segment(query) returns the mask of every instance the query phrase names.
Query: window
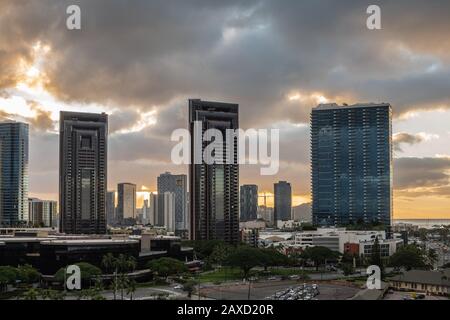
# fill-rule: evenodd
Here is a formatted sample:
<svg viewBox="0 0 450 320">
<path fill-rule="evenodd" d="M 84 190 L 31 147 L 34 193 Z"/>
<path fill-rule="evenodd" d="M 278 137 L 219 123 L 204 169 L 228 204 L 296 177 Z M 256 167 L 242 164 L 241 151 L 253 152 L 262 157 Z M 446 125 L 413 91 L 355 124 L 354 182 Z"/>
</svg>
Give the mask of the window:
<svg viewBox="0 0 450 320">
<path fill-rule="evenodd" d="M 81 145 L 80 145 L 82 149 L 92 149 L 92 141 L 91 136 L 81 136 Z"/>
</svg>

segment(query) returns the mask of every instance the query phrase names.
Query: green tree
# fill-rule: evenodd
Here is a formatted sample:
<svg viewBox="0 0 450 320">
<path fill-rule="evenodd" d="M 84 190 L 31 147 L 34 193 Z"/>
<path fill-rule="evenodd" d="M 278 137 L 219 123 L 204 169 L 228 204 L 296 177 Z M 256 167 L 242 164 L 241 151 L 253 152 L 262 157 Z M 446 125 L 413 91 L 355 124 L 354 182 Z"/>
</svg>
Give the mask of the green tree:
<svg viewBox="0 0 450 320">
<path fill-rule="evenodd" d="M 130 296 L 130 300 L 133 300 L 133 294 L 135 293 L 136 289 L 136 281 L 132 279 L 129 279 L 127 282 L 127 290 L 126 294 Z"/>
<path fill-rule="evenodd" d="M 384 267 L 383 262 L 381 257 L 380 246 L 379 241 L 377 236 L 372 247 L 372 253 L 369 261 L 370 265 L 375 265 L 379 267 L 381 271 L 382 277 L 384 272 Z"/>
<path fill-rule="evenodd" d="M 38 282 L 39 282 L 41 274 L 34 268 L 30 265 L 22 265 L 17 268 L 18 273 L 18 277 L 23 283 L 32 284 Z"/>
<path fill-rule="evenodd" d="M 38 290 L 34 288 L 31 288 L 27 290 L 23 295 L 24 300 L 37 300 L 39 295 L 39 291 Z"/>
<path fill-rule="evenodd" d="M 187 271 L 186 265 L 181 261 L 176 259 L 164 257 L 156 260 L 150 261 L 146 266 L 158 275 L 158 276 L 166 278 L 169 276 L 183 273 Z"/>
<path fill-rule="evenodd" d="M 349 263 L 343 263 L 342 265 L 342 269 L 345 276 L 347 276 L 353 274 L 354 272 L 353 264 Z"/>
<path fill-rule="evenodd" d="M 8 284 L 15 284 L 16 280 L 18 277 L 18 272 L 16 268 L 9 266 L 0 266 L 0 293 L 5 292 Z"/>
<path fill-rule="evenodd" d="M 247 279 L 250 271 L 254 267 L 263 265 L 264 260 L 265 258 L 264 254 L 262 254 L 260 249 L 249 247 L 243 246 L 239 247 L 235 250 L 229 255 L 225 264 L 229 266 L 234 267 L 240 268 L 243 273 L 244 278 Z"/>
<path fill-rule="evenodd" d="M 401 268 L 405 268 L 406 270 L 417 269 L 428 269 L 429 267 L 426 262 L 426 256 L 422 250 L 418 246 L 414 245 L 407 245 L 398 249 L 397 252 L 392 255 L 389 260 L 390 267 Z"/>
<path fill-rule="evenodd" d="M 226 260 L 229 255 L 232 251 L 233 249 L 234 248 L 226 244 L 220 242 L 216 245 L 211 253 L 208 258 L 208 262 L 211 264 L 215 264 L 221 266 Z"/>
<path fill-rule="evenodd" d="M 112 253 L 108 253 L 102 257 L 102 265 L 104 269 L 107 273 L 110 273 L 115 271 L 117 265 L 116 261 L 117 261 L 113 254 Z"/>
<path fill-rule="evenodd" d="M 304 259 L 313 261 L 314 264 L 316 268 L 316 270 L 319 270 L 319 267 L 327 262 L 327 260 L 333 260 L 338 258 L 339 257 L 339 253 L 331 250 L 328 248 L 320 246 L 316 246 L 314 247 L 309 247 L 304 250 L 302 254 L 302 255 Z"/>
<path fill-rule="evenodd" d="M 438 254 L 435 249 L 431 248 L 429 248 L 427 252 L 427 258 L 429 262 L 429 265 L 433 266 L 438 260 L 439 258 Z"/>
<path fill-rule="evenodd" d="M 260 261 L 261 267 L 262 265 L 266 271 L 268 267 L 286 266 L 290 263 L 289 258 L 277 250 L 275 249 L 270 248 L 268 249 L 258 249 L 256 250 L 260 250 L 261 257 Z"/>
<path fill-rule="evenodd" d="M 192 294 L 195 289 L 195 286 L 198 284 L 193 280 L 188 280 L 183 286 L 183 291 L 187 292 L 188 296 L 188 298 L 191 298 Z"/>
</svg>

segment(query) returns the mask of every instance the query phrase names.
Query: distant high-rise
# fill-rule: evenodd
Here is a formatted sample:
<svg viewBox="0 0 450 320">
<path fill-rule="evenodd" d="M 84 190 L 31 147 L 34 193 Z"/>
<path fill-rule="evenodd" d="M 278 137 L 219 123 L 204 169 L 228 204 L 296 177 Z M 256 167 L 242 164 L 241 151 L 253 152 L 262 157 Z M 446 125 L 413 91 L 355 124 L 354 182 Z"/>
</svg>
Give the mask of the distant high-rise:
<svg viewBox="0 0 450 320">
<path fill-rule="evenodd" d="M 285 181 L 281 181 L 274 184 L 274 219 L 275 225 L 279 221 L 287 221 L 292 219 L 291 210 L 292 212 L 292 191 L 290 183 Z"/>
<path fill-rule="evenodd" d="M 111 224 L 110 225 L 116 222 L 116 215 L 115 196 L 115 192 L 113 191 L 108 191 L 106 197 L 106 216 L 107 224 Z"/>
<path fill-rule="evenodd" d="M 108 126 L 108 116 L 104 113 L 98 114 L 71 112 L 60 112 L 60 163 L 59 167 L 60 189 L 60 231 L 69 234 L 106 234 L 106 209 L 107 175 L 107 148 Z"/>
<path fill-rule="evenodd" d="M 166 193 L 150 194 L 150 212 L 152 217 L 149 222 L 155 226 L 160 227 L 165 227 L 167 231 L 171 232 L 175 232 L 175 225 L 176 211 L 175 209 L 176 205 L 175 198 L 175 194 L 171 192 L 164 192 Z"/>
<path fill-rule="evenodd" d="M 56 227 L 57 223 L 56 221 L 57 211 L 57 202 L 48 200 L 42 200 L 34 198 L 29 198 L 29 216 L 30 224 L 35 227 Z"/>
<path fill-rule="evenodd" d="M 173 193 L 175 197 L 175 230 L 180 231 L 188 230 L 187 203 L 187 176 L 182 174 L 180 175 L 173 175 L 168 172 L 160 175 L 157 179 L 157 184 L 158 194 L 163 194 L 167 192 Z"/>
<path fill-rule="evenodd" d="M 118 186 L 118 197 L 117 212 L 118 222 L 122 222 L 126 219 L 136 219 L 136 185 L 131 183 L 119 183 Z"/>
<path fill-rule="evenodd" d="M 234 159 L 234 164 L 227 162 L 226 151 L 231 151 L 231 145 L 229 150 L 225 144 L 226 130 L 237 130 L 239 125 L 238 105 L 225 103 L 196 100 L 189 100 L 189 124 L 191 135 L 191 164 L 189 169 L 190 199 L 190 237 L 194 240 L 209 240 L 216 239 L 231 243 L 239 243 L 239 168 L 237 156 L 238 146 L 238 138 L 234 138 L 233 152 L 229 152 L 231 156 L 227 159 Z M 216 159 L 220 158 L 224 164 L 218 164 L 219 160 L 212 164 L 208 164 L 202 159 L 197 159 L 200 149 L 202 154 L 207 145 L 202 140 L 198 141 L 198 131 L 204 132 L 208 129 L 215 129 L 220 131 L 223 136 L 222 154 L 215 154 Z M 198 124 L 202 125 L 199 131 Z"/>
<path fill-rule="evenodd" d="M 12 122 L 4 122 L 0 123 L 0 226 L 15 226 L 27 223 L 29 219 L 28 214 L 28 177 L 29 155 L 29 128 L 27 123 Z"/>
<path fill-rule="evenodd" d="M 313 222 L 317 225 L 343 225 L 355 223 L 371 223 L 375 222 L 390 225 L 392 214 L 392 112 L 390 104 L 364 104 L 339 106 L 336 104 L 318 105 L 312 110 L 311 119 L 311 153 L 312 175 L 312 206 Z"/>
<path fill-rule="evenodd" d="M 242 185 L 240 188 L 240 221 L 249 221 L 257 219 L 258 201 L 258 187 L 255 185 Z"/>
</svg>

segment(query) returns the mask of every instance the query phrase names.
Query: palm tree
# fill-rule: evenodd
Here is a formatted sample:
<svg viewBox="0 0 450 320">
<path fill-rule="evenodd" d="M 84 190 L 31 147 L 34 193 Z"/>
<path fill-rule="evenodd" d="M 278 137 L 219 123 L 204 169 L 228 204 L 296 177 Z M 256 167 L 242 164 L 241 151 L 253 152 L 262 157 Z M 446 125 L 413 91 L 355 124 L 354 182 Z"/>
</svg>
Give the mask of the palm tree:
<svg viewBox="0 0 450 320">
<path fill-rule="evenodd" d="M 128 279 L 126 275 L 127 274 L 121 273 L 119 277 L 119 286 L 121 294 L 121 300 L 124 300 L 124 291 L 127 286 Z"/>
<path fill-rule="evenodd" d="M 104 255 L 102 259 L 102 265 L 105 269 L 105 271 L 109 272 L 115 269 L 117 262 L 117 260 L 112 253 L 107 253 L 109 254 Z"/>
<path fill-rule="evenodd" d="M 133 300 L 133 295 L 136 290 L 136 284 L 135 280 L 131 279 L 127 281 L 127 295 L 130 295 L 130 300 Z"/>
</svg>

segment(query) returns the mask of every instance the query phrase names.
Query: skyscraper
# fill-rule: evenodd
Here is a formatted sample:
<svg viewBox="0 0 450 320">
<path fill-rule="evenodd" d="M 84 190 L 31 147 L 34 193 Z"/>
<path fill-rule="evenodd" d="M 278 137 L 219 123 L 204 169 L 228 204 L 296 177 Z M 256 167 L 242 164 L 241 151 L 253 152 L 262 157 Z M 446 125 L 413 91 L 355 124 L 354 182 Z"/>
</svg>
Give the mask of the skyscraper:
<svg viewBox="0 0 450 320">
<path fill-rule="evenodd" d="M 107 224 L 112 224 L 116 222 L 116 218 L 115 197 L 115 192 L 113 191 L 108 191 L 106 197 L 106 216 Z"/>
<path fill-rule="evenodd" d="M 57 202 L 48 200 L 42 200 L 34 198 L 29 198 L 29 216 L 30 224 L 35 227 L 56 227 L 57 206 Z"/>
<path fill-rule="evenodd" d="M 392 126 L 391 122 L 392 114 L 391 105 L 384 104 L 363 104 L 339 106 L 335 104 L 320 105 L 312 110 L 311 119 L 311 153 L 312 175 L 312 204 L 313 222 L 317 225 L 344 225 L 354 223 L 371 223 L 375 222 L 390 225 L 392 213 Z"/>
<path fill-rule="evenodd" d="M 163 194 L 167 192 L 173 193 L 175 198 L 175 229 L 178 231 L 183 231 L 188 230 L 187 203 L 187 175 L 173 175 L 169 172 L 160 175 L 157 179 L 157 184 L 158 194 Z"/>
<path fill-rule="evenodd" d="M 0 226 L 15 226 L 21 224 L 27 223 L 29 219 L 28 214 L 28 177 L 29 155 L 29 129 L 28 124 L 10 121 L 0 123 Z"/>
<path fill-rule="evenodd" d="M 291 210 L 292 212 L 292 191 L 290 183 L 285 181 L 281 181 L 274 184 L 274 222 L 276 225 L 277 221 L 287 221 L 292 219 Z"/>
<path fill-rule="evenodd" d="M 249 221 L 257 219 L 258 201 L 258 187 L 255 185 L 242 185 L 240 188 L 240 221 Z"/>
<path fill-rule="evenodd" d="M 155 226 L 160 227 L 165 227 L 168 232 L 175 232 L 175 225 L 176 211 L 175 209 L 176 205 L 175 198 L 175 194 L 171 192 L 164 192 L 166 193 L 150 194 L 150 210 L 151 218 L 149 222 Z"/>
<path fill-rule="evenodd" d="M 99 114 L 68 112 L 60 112 L 60 163 L 59 168 L 60 190 L 60 229 L 62 233 L 77 234 L 106 234 L 106 205 L 107 171 L 107 151 L 108 117 L 105 113 Z"/>
<path fill-rule="evenodd" d="M 226 129 L 235 130 L 239 127 L 238 105 L 216 102 L 196 100 L 189 100 L 189 126 L 191 134 L 191 162 L 189 170 L 190 196 L 190 237 L 194 240 L 207 240 L 218 239 L 230 243 L 239 243 L 239 167 L 237 158 L 238 142 L 237 137 L 233 138 L 232 145 L 227 147 L 225 138 L 223 139 L 222 150 L 221 154 L 216 154 L 214 158 L 222 160 L 223 165 L 217 161 L 212 164 L 207 164 L 205 159 L 199 159 L 198 154 L 202 154 L 208 144 L 202 141 L 202 134 L 209 129 L 215 129 L 221 132 L 223 137 L 227 137 Z M 234 163 L 227 162 L 226 158 L 234 159 Z M 225 156 L 228 152 L 230 157 Z"/>
<path fill-rule="evenodd" d="M 118 186 L 118 199 L 117 210 L 118 222 L 122 222 L 127 219 L 136 219 L 136 185 L 131 183 L 119 183 Z"/>
</svg>

